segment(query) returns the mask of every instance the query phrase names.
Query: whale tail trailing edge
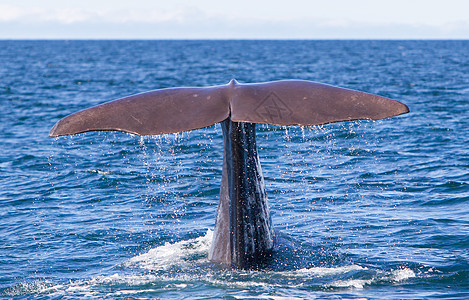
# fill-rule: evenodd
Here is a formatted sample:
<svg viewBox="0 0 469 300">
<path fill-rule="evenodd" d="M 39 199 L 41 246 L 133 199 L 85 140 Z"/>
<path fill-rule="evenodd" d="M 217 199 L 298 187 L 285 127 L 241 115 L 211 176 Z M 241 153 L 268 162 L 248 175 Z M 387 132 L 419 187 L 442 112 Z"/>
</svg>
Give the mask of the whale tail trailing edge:
<svg viewBox="0 0 469 300">
<path fill-rule="evenodd" d="M 51 137 L 76 134 L 91 131 L 120 131 L 140 135 L 156 135 L 193 130 L 213 125 L 222 121 L 229 117 L 236 122 L 262 123 L 266 124 L 310 126 L 345 121 L 364 119 L 375 120 L 403 114 L 409 112 L 408 107 L 400 102 L 383 97 L 366 93 L 308 81 L 291 80 L 252 84 L 240 84 L 233 80 L 227 85 L 201 88 L 174 88 L 157 90 L 127 97 L 99 105 L 70 115 L 58 121 L 49 133 Z"/>
</svg>

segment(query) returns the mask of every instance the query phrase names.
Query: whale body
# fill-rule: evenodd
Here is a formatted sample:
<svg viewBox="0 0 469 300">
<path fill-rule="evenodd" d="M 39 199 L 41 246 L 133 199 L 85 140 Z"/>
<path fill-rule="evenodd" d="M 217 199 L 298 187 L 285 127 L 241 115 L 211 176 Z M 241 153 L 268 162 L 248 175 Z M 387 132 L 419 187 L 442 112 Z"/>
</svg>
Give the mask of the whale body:
<svg viewBox="0 0 469 300">
<path fill-rule="evenodd" d="M 288 80 L 249 84 L 240 84 L 233 79 L 228 85 L 205 87 L 187 87 L 162 89 L 130 96 L 102 104 L 70 115 L 58 121 L 48 134 L 52 137 L 77 134 L 92 131 L 118 131 L 141 135 L 158 135 L 193 130 L 221 123 L 224 145 L 223 168 L 219 201 L 212 244 L 209 254 L 209 260 L 228 266 L 245 269 L 258 267 L 270 256 L 274 245 L 274 234 L 262 172 L 256 145 L 255 132 L 256 123 L 289 126 L 311 126 L 337 122 L 367 119 L 376 120 L 407 113 L 409 109 L 406 105 L 398 101 L 372 94 L 309 81 L 297 80 Z"/>
</svg>

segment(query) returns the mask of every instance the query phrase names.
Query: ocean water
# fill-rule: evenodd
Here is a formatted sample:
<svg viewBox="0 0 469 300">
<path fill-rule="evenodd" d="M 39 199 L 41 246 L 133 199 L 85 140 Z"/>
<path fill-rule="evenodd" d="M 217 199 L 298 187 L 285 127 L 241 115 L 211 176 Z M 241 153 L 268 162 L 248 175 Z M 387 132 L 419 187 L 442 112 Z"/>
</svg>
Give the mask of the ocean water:
<svg viewBox="0 0 469 300">
<path fill-rule="evenodd" d="M 424 299 L 432 298 L 469 299 L 469 45 L 469 41 L 0 41 L 0 297 L 8 299 L 220 299 Z M 370 92 L 402 101 L 410 107 L 411 113 L 385 120 L 351 122 L 304 128 L 259 125 L 256 133 L 274 225 L 279 237 L 273 259 L 265 269 L 249 271 L 218 268 L 207 261 L 218 201 L 222 164 L 222 139 L 219 125 L 190 132 L 160 136 L 141 137 L 115 132 L 97 132 L 53 139 L 48 137 L 49 130 L 57 120 L 73 112 L 120 97 L 157 88 L 227 84 L 232 77 L 243 83 L 287 79 L 304 79 Z"/>
</svg>

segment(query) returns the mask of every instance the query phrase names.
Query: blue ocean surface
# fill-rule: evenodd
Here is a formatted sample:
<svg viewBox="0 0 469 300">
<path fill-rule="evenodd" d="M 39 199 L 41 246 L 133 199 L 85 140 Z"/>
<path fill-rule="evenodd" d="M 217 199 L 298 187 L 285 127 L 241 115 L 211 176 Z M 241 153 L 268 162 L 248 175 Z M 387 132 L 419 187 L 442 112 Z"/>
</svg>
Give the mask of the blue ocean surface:
<svg viewBox="0 0 469 300">
<path fill-rule="evenodd" d="M 7 299 L 220 299 L 425 299 L 432 298 L 469 299 L 469 41 L 227 41 L 0 41 L 0 297 Z M 96 132 L 51 139 L 47 134 L 56 121 L 69 114 L 113 99 L 154 89 L 181 86 L 208 86 L 228 83 L 233 77 L 242 83 L 289 79 L 305 79 L 373 93 L 401 101 L 411 107 L 409 114 L 378 121 L 359 121 L 304 128 L 258 125 L 257 140 L 274 226 L 279 236 L 272 261 L 262 270 L 225 269 L 212 265 L 207 259 L 215 220 L 222 169 L 222 133 L 219 125 L 185 133 L 142 137 L 116 132 Z"/>
</svg>

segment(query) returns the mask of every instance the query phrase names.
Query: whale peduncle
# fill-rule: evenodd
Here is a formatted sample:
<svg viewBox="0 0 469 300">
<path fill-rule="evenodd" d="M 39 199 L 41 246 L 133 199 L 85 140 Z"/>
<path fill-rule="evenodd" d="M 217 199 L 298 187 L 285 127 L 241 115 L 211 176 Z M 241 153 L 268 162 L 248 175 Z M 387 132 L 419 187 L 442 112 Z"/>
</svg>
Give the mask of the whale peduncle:
<svg viewBox="0 0 469 300">
<path fill-rule="evenodd" d="M 274 243 L 273 229 L 261 167 L 257 150 L 255 135 L 255 123 L 234 122 L 229 118 L 221 122 L 224 144 L 223 171 L 219 205 L 211 250 L 209 254 L 209 260 L 239 268 L 256 268 L 270 256 Z"/>
</svg>

